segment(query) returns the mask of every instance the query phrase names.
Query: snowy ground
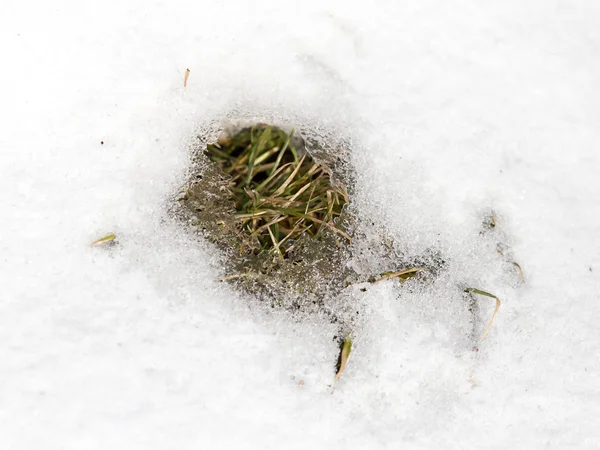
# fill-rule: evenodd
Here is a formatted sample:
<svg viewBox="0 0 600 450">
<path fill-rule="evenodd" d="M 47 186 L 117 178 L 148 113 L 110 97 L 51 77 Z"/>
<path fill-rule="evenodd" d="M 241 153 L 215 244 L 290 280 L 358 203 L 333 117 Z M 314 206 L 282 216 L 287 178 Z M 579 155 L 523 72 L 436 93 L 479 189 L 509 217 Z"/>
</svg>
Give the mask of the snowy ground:
<svg viewBox="0 0 600 450">
<path fill-rule="evenodd" d="M 466 448 L 600 448 L 600 301 L 600 93 L 600 6 L 597 1 L 488 1 L 300 2 L 178 2 L 174 1 L 34 2 L 3 0 L 0 22 L 0 212 L 0 449 Z M 451 298 L 452 283 L 429 295 L 399 297 L 393 282 L 376 285 L 360 302 L 367 314 L 344 378 L 332 389 L 332 362 L 336 351 L 330 326 L 314 321 L 293 324 L 285 314 L 265 315 L 215 281 L 222 273 L 213 251 L 164 215 L 170 194 L 182 183 L 191 143 L 197 128 L 235 107 L 286 116 L 294 112 L 308 120 L 328 120 L 353 138 L 353 158 L 362 175 L 357 204 L 416 251 L 436 242 L 451 256 L 456 272 L 474 273 L 504 300 L 493 330 L 475 353 L 454 341 L 456 328 L 463 320 Z M 486 271 L 493 267 L 472 244 L 483 210 L 496 210 L 528 282 L 516 290 Z M 123 244 L 113 253 L 89 248 L 89 242 L 114 230 Z M 188 88 L 182 89 L 183 72 L 191 68 Z"/>
</svg>

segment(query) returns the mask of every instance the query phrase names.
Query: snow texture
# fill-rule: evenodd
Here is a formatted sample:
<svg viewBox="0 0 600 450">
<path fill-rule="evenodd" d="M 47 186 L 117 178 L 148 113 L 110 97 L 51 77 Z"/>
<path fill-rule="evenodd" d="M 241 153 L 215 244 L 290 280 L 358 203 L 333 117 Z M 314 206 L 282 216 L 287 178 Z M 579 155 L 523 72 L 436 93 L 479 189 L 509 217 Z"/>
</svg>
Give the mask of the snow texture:
<svg viewBox="0 0 600 450">
<path fill-rule="evenodd" d="M 600 301 L 600 93 L 600 4 L 595 0 L 419 1 L 344 2 L 70 1 L 35 2 L 4 0 L 0 17 L 0 125 L 0 449 L 77 449 L 514 448 L 591 449 L 600 447 Z M 340 381 L 333 386 L 334 326 L 318 319 L 295 321 L 281 311 L 268 314 L 216 279 L 224 274 L 215 251 L 167 214 L 172 196 L 183 183 L 196 133 L 233 111 L 327 128 L 352 141 L 352 161 L 359 174 L 355 208 L 412 255 L 436 246 L 449 261 L 449 269 L 433 287 L 402 291 L 394 280 L 343 293 L 363 313 L 350 361 Z M 504 301 L 494 327 L 475 353 L 464 336 L 473 319 L 466 313 L 458 283 L 473 283 L 498 295 Z M 482 217 L 492 209 L 527 282 L 516 287 L 495 255 L 492 240 L 479 235 Z M 114 230 L 121 245 L 107 252 L 88 243 Z M 493 310 L 492 299 L 479 299 L 478 333 Z M 353 264 L 382 264 L 376 254 Z M 191 69 L 187 87 L 182 87 L 185 68 Z"/>
</svg>

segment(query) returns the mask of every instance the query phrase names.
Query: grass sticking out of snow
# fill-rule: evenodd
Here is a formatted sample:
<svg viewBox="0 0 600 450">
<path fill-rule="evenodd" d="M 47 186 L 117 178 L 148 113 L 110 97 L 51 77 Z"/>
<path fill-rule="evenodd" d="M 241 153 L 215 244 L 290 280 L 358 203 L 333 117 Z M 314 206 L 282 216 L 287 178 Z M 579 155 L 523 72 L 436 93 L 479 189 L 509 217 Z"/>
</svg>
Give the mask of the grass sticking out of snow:
<svg viewBox="0 0 600 450">
<path fill-rule="evenodd" d="M 112 233 L 107 235 L 92 242 L 90 245 L 93 246 L 111 245 L 115 243 L 116 238 L 115 234 Z"/>
<path fill-rule="evenodd" d="M 333 223 L 339 217 L 348 197 L 344 186 L 332 184 L 328 168 L 313 161 L 307 153 L 300 154 L 292 142 L 293 131 L 289 135 L 279 128 L 262 124 L 258 124 L 250 128 L 243 129 L 233 137 L 222 136 L 217 143 L 208 144 L 206 154 L 225 173 L 230 177 L 229 187 L 236 210 L 235 218 L 239 220 L 239 230 L 244 236 L 244 247 L 260 252 L 269 250 L 283 258 L 294 248 L 293 242 L 304 233 L 318 240 L 326 227 L 349 241 L 350 237 Z"/>
<path fill-rule="evenodd" d="M 339 380 L 346 366 L 351 352 L 352 346 L 352 341 L 350 337 L 346 337 L 340 346 L 340 352 L 336 366 L 336 371 L 335 380 Z"/>
<path fill-rule="evenodd" d="M 491 319 L 488 325 L 481 336 L 479 340 L 483 340 L 484 338 L 490 330 L 492 326 L 497 313 L 500 307 L 501 303 L 500 299 L 496 296 L 488 292 L 484 291 L 474 288 L 465 288 L 465 292 L 471 295 L 476 294 L 496 299 L 496 306 Z"/>
<path fill-rule="evenodd" d="M 404 281 L 415 276 L 420 272 L 428 270 L 425 268 L 420 267 L 411 268 L 405 269 L 398 271 L 388 271 L 383 273 L 380 278 L 374 280 L 371 282 L 375 283 L 383 281 L 394 278 L 398 278 L 402 281 Z"/>
</svg>

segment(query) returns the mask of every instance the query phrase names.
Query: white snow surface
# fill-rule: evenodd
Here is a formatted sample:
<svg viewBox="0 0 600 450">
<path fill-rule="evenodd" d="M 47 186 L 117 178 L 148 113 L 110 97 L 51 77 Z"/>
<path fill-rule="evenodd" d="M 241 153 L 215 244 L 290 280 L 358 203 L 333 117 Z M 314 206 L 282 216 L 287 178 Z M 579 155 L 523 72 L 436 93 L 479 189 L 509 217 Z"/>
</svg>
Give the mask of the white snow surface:
<svg viewBox="0 0 600 450">
<path fill-rule="evenodd" d="M 3 1 L 0 17 L 0 265 L 0 449 L 345 449 L 600 448 L 600 181 L 600 4 L 596 0 L 418 1 L 340 2 L 194 1 Z M 183 183 L 197 131 L 234 110 L 277 119 L 324 124 L 352 141 L 352 160 L 359 173 L 356 207 L 414 254 L 434 245 L 447 255 L 451 270 L 434 288 L 404 293 L 393 280 L 346 293 L 363 316 L 348 367 L 339 382 L 333 384 L 334 326 L 315 318 L 296 321 L 284 312 L 268 313 L 216 279 L 224 274 L 217 252 L 166 213 L 172 196 Z M 495 293 L 504 301 L 493 328 L 476 353 L 460 338 L 469 321 L 456 286 L 463 281 Z M 499 224 L 525 274 L 526 284 L 513 286 L 478 231 L 484 211 L 497 212 Z M 114 230 L 121 244 L 112 251 L 89 247 L 90 242 Z M 482 298 L 480 331 L 493 309 L 492 299 Z M 182 87 L 185 68 L 191 69 L 187 88 Z"/>
</svg>

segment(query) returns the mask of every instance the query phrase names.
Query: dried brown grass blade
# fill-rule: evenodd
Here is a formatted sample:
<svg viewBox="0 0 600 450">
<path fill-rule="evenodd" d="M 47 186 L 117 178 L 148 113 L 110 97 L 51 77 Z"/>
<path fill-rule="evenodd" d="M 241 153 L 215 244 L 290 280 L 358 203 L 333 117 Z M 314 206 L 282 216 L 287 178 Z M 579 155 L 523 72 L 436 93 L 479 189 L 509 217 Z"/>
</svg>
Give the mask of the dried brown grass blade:
<svg viewBox="0 0 600 450">
<path fill-rule="evenodd" d="M 525 281 L 524 273 L 521 267 L 517 262 L 513 262 L 514 265 L 518 270 L 520 277 L 523 282 Z"/>
<path fill-rule="evenodd" d="M 499 298 L 491 293 L 474 288 L 465 288 L 465 292 L 469 293 L 473 293 L 492 298 L 496 299 L 496 306 L 494 312 L 490 321 L 488 325 L 479 340 L 481 342 L 490 330 L 492 326 L 499 309 L 501 305 L 501 302 Z"/>
<path fill-rule="evenodd" d="M 414 273 L 421 271 L 428 270 L 424 268 L 408 268 L 410 269 L 405 269 L 401 271 L 389 273 L 374 281 L 372 282 L 375 283 L 387 280 L 393 278 L 400 277 L 403 275 Z"/>
<path fill-rule="evenodd" d="M 277 189 L 273 195 L 278 196 L 276 195 L 281 195 L 296 175 L 300 169 L 305 159 L 306 155 L 304 155 L 301 159 L 296 166 L 294 170 L 283 184 Z"/>
</svg>

